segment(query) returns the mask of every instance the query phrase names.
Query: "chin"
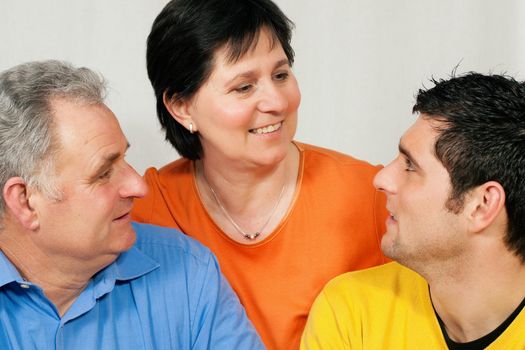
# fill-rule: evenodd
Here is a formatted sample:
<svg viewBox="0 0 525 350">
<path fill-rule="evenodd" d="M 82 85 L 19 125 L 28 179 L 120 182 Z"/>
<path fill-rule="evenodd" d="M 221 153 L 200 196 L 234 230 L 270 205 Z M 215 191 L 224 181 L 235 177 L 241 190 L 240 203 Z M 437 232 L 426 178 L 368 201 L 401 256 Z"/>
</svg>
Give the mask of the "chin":
<svg viewBox="0 0 525 350">
<path fill-rule="evenodd" d="M 259 154 L 259 156 L 255 159 L 250 160 L 250 163 L 256 167 L 263 167 L 274 166 L 278 164 L 283 161 L 286 157 L 286 154 L 280 153 L 278 154 L 274 152 L 270 154 L 269 152 L 264 152 L 266 153 Z"/>
<path fill-rule="evenodd" d="M 396 260 L 395 247 L 396 243 L 395 241 L 392 233 L 386 232 L 383 236 L 381 240 L 381 249 L 384 255 L 391 259 L 392 259 Z"/>
<path fill-rule="evenodd" d="M 292 140 L 287 140 L 289 141 L 284 142 L 276 147 L 274 147 L 268 150 L 268 159 L 267 163 L 270 164 L 276 164 L 284 160 L 288 155 L 291 151 Z"/>
<path fill-rule="evenodd" d="M 285 153 L 279 154 L 272 157 L 269 157 L 266 162 L 264 162 L 265 164 L 270 165 L 276 165 L 280 163 L 284 160 L 286 159 L 287 153 L 286 151 Z"/>
<path fill-rule="evenodd" d="M 130 224 L 130 227 L 116 234 L 117 237 L 118 235 L 119 242 L 116 250 L 120 253 L 129 250 L 135 244 L 136 240 L 136 234 Z"/>
<path fill-rule="evenodd" d="M 136 234 L 132 227 L 131 229 L 130 227 L 128 234 L 127 233 L 127 238 L 125 250 L 127 250 L 129 249 L 135 244 L 136 240 Z"/>
</svg>

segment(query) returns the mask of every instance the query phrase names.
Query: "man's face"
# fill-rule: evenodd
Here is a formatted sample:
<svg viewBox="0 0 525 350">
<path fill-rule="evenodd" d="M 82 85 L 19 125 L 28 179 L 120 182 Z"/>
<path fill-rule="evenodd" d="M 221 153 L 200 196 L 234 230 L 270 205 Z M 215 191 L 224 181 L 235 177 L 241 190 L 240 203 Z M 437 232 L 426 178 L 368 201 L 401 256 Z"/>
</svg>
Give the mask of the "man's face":
<svg viewBox="0 0 525 350">
<path fill-rule="evenodd" d="M 381 242 L 383 252 L 388 256 L 409 266 L 413 266 L 418 262 L 424 263 L 434 260 L 448 259 L 459 254 L 464 248 L 463 236 L 464 229 L 460 216 L 449 211 L 445 205 L 451 193 L 451 187 L 449 174 L 442 164 L 434 155 L 434 148 L 437 132 L 431 127 L 438 125 L 438 121 L 425 119 L 423 114 L 407 131 L 400 140 L 399 147 L 399 156 L 377 174 L 374 180 L 374 186 L 378 189 L 384 191 L 387 197 L 387 208 L 391 214 L 386 223 L 387 231 Z"/>
<path fill-rule="evenodd" d="M 81 104 L 61 99 L 54 99 L 52 103 L 56 137 L 58 144 L 55 161 L 57 175 L 56 182 L 62 197 L 57 201 L 42 195 L 36 195 L 36 208 L 38 216 L 39 230 L 34 239 L 38 240 L 37 245 L 49 256 L 64 256 L 93 262 L 108 263 L 113 261 L 118 254 L 130 248 L 134 243 L 136 237 L 131 225 L 130 212 L 133 198 L 145 196 L 146 186 L 142 179 L 124 159 L 128 144 L 113 113 L 103 104 Z"/>
</svg>

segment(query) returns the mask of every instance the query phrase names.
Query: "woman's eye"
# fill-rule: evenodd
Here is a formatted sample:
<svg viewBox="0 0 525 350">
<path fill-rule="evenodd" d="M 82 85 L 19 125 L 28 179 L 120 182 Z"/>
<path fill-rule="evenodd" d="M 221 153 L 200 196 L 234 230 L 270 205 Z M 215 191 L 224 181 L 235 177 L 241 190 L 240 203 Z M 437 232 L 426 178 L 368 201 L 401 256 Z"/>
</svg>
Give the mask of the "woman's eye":
<svg viewBox="0 0 525 350">
<path fill-rule="evenodd" d="M 244 93 L 250 92 L 252 90 L 253 86 L 252 84 L 244 84 L 239 86 L 234 89 L 235 92 L 243 94 Z"/>
</svg>

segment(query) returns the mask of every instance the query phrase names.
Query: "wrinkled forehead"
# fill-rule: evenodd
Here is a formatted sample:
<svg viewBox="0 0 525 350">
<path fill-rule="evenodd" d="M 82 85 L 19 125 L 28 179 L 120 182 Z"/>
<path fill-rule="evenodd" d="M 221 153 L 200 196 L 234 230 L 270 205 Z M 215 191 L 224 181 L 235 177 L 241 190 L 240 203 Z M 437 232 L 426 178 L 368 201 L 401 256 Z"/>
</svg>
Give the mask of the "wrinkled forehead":
<svg viewBox="0 0 525 350">
<path fill-rule="evenodd" d="M 54 136 L 57 146 L 57 151 L 64 152 L 73 152 L 77 153 L 91 149 L 96 149 L 102 147 L 103 145 L 127 143 L 116 117 L 113 113 L 106 105 L 99 103 L 88 103 L 81 101 L 73 101 L 65 99 L 56 99 L 51 103 L 54 128 Z"/>
</svg>

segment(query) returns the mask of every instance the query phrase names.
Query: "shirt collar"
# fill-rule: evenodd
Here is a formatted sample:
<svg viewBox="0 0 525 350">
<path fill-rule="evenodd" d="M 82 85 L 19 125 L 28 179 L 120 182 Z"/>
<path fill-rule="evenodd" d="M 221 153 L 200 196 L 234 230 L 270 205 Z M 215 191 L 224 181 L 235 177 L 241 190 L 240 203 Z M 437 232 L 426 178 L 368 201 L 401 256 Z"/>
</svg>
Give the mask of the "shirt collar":
<svg viewBox="0 0 525 350">
<path fill-rule="evenodd" d="M 96 280 L 103 278 L 111 280 L 130 280 L 146 274 L 161 266 L 158 263 L 146 255 L 137 248 L 133 247 L 125 252 L 121 253 L 117 259 L 111 264 L 99 272 L 95 277 Z M 23 279 L 18 271 L 8 258 L 4 254 L 0 249 L 0 287 L 12 282 L 23 282 Z"/>
<path fill-rule="evenodd" d="M 105 275 L 106 278 L 112 278 L 116 280 L 130 280 L 146 274 L 154 270 L 160 266 L 159 263 L 146 255 L 134 246 L 126 252 L 121 253 L 115 262 L 110 265 L 100 273 Z"/>
<path fill-rule="evenodd" d="M 24 280 L 23 279 L 18 271 L 10 261 L 4 254 L 0 249 L 0 288 L 7 284 L 16 281 L 20 282 Z"/>
</svg>

